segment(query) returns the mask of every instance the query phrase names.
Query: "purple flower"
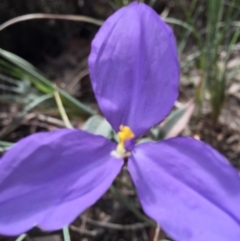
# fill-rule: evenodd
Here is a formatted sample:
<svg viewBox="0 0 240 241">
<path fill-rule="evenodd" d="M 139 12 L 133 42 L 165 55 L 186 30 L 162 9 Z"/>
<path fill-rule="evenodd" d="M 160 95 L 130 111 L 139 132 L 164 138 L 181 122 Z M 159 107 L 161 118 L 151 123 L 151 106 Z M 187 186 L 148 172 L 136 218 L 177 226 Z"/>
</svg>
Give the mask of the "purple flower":
<svg viewBox="0 0 240 241">
<path fill-rule="evenodd" d="M 4 155 L 0 163 L 0 234 L 17 235 L 37 226 L 45 230 L 56 230 L 72 222 L 80 213 L 93 204 L 104 194 L 120 171 L 125 159 L 131 176 L 136 188 L 144 212 L 155 221 L 173 238 L 178 241 L 227 241 L 240 241 L 240 182 L 238 173 L 233 169 L 225 158 L 205 143 L 186 137 L 174 138 L 155 143 L 134 144 L 135 140 L 163 119 L 170 110 L 178 95 L 179 68 L 175 40 L 171 29 L 158 16 L 152 9 L 141 3 L 134 2 L 115 13 L 104 24 L 92 43 L 92 50 L 89 61 L 91 80 L 98 103 L 104 115 L 118 134 L 120 142 L 116 144 L 102 137 L 79 130 L 64 129 L 48 133 L 37 133 L 21 140 Z"/>
</svg>

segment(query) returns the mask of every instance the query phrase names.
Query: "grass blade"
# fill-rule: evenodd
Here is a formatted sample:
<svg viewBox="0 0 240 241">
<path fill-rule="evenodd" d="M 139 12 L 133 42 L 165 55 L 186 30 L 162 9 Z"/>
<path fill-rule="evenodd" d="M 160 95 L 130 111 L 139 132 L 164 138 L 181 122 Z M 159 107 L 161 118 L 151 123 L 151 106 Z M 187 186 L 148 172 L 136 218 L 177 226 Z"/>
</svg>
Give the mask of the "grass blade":
<svg viewBox="0 0 240 241">
<path fill-rule="evenodd" d="M 47 94 L 48 93 L 54 93 L 55 90 L 57 90 L 62 100 L 66 105 L 67 107 L 74 108 L 75 111 L 78 112 L 84 116 L 90 116 L 94 114 L 94 111 L 93 111 L 85 105 L 73 97 L 63 90 L 57 87 L 49 80 L 40 73 L 29 63 L 23 59 L 19 57 L 14 54 L 0 48 L 0 56 L 4 59 L 8 61 L 8 62 L 1 61 L 0 64 L 4 66 L 4 71 L 8 70 L 9 73 L 16 77 L 23 79 L 27 77 L 28 80 L 36 87 L 43 92 Z"/>
<path fill-rule="evenodd" d="M 91 17 L 86 16 L 74 15 L 70 15 L 54 14 L 36 13 L 32 14 L 28 14 L 21 16 L 16 17 L 11 19 L 0 25 L 0 31 L 14 24 L 25 21 L 40 19 L 53 19 L 62 20 L 75 21 L 79 21 L 94 24 L 98 26 L 101 26 L 103 23 L 103 21 L 95 19 Z"/>
</svg>

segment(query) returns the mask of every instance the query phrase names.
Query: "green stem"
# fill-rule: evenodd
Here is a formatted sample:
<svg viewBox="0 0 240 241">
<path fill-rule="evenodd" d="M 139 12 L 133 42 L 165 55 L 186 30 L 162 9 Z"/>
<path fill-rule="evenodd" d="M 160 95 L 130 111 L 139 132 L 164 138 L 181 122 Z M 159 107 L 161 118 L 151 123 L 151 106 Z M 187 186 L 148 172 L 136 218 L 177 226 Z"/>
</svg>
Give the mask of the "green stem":
<svg viewBox="0 0 240 241">
<path fill-rule="evenodd" d="M 68 226 L 67 226 L 63 228 L 63 237 L 64 241 L 71 241 L 71 239 Z"/>
<path fill-rule="evenodd" d="M 54 94 L 57 105 L 61 116 L 64 123 L 67 128 L 73 128 L 73 127 L 66 113 L 65 109 L 63 105 L 59 94 L 58 91 L 55 91 Z"/>
<path fill-rule="evenodd" d="M 21 234 L 20 237 L 19 235 L 15 241 L 23 241 L 27 236 L 27 234 L 23 233 L 25 234 Z"/>
</svg>

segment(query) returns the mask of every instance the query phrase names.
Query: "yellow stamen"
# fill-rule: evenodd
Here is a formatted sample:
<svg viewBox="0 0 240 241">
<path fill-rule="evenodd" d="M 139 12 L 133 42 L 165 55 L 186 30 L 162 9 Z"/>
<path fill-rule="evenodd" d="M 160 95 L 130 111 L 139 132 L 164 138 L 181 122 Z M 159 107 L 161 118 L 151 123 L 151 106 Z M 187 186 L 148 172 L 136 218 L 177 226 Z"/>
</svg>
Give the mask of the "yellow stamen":
<svg viewBox="0 0 240 241">
<path fill-rule="evenodd" d="M 116 150 L 112 152 L 113 155 L 117 157 L 123 158 L 127 156 L 129 156 L 130 153 L 127 152 L 125 148 L 125 143 L 126 141 L 131 139 L 135 136 L 130 127 L 126 126 L 120 125 L 119 129 L 121 130 L 117 133 L 119 140 L 119 144 L 117 146 Z"/>
</svg>

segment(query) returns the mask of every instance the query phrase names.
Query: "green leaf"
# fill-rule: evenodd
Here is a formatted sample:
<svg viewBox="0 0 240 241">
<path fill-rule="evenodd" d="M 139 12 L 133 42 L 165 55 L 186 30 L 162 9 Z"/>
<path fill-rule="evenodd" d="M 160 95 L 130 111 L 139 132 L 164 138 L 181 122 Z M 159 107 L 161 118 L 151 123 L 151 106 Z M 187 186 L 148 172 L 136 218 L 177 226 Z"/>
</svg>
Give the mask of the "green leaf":
<svg viewBox="0 0 240 241">
<path fill-rule="evenodd" d="M 142 138 L 136 143 L 138 144 L 150 142 L 153 142 L 153 139 L 149 138 Z"/>
<path fill-rule="evenodd" d="M 103 117 L 99 115 L 94 115 L 87 120 L 82 129 L 94 134 L 99 135 L 101 135 L 107 138 L 112 138 L 114 132 L 111 126 L 104 117 Z"/>
<path fill-rule="evenodd" d="M 4 152 L 11 148 L 11 146 L 15 143 L 12 143 L 4 141 L 0 141 L 0 153 L 3 152 Z"/>
</svg>

